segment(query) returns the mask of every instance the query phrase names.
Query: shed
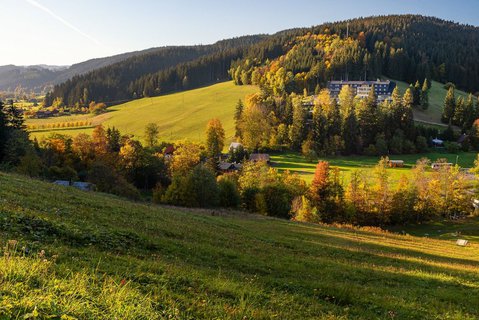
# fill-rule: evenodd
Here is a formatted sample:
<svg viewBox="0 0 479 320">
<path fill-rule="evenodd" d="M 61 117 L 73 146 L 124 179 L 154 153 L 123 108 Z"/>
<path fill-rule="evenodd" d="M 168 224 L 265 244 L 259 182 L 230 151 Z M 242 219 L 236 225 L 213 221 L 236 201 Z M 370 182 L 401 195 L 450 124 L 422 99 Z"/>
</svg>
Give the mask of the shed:
<svg viewBox="0 0 479 320">
<path fill-rule="evenodd" d="M 389 160 L 389 167 L 403 167 L 404 165 L 404 161 L 402 160 Z"/>
<path fill-rule="evenodd" d="M 261 153 L 255 153 L 250 155 L 249 160 L 254 162 L 263 161 L 267 162 L 269 165 L 270 161 L 270 156 L 269 154 Z"/>
</svg>

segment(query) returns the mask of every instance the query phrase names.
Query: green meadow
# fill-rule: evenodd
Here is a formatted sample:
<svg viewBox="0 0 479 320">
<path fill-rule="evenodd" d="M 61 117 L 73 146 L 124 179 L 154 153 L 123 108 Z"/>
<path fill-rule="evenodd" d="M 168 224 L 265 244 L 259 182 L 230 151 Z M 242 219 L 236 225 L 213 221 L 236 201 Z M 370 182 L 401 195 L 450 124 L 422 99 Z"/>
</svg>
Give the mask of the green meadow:
<svg viewBox="0 0 479 320">
<path fill-rule="evenodd" d="M 424 157 L 434 161 L 441 158 L 446 158 L 448 162 L 455 163 L 462 167 L 467 168 L 473 167 L 477 154 L 472 152 L 465 152 L 456 154 L 437 152 L 429 152 L 431 153 L 404 155 L 391 155 L 390 160 L 404 160 L 404 168 L 389 168 L 388 171 L 393 182 L 398 181 L 402 175 L 410 175 L 412 166 L 420 159 Z M 288 170 L 293 173 L 298 173 L 306 182 L 312 182 L 317 161 L 309 161 L 299 153 L 287 152 L 286 153 L 271 154 L 272 166 L 281 171 Z M 371 172 L 373 168 L 379 161 L 381 157 L 361 156 L 339 156 L 335 157 L 320 157 L 318 160 L 328 161 L 332 167 L 339 167 L 344 183 L 349 183 L 351 172 L 357 170 L 361 170 L 367 173 Z"/>
<path fill-rule="evenodd" d="M 96 125 L 102 124 L 107 127 L 116 126 L 122 133 L 133 134 L 141 139 L 146 125 L 153 122 L 160 126 L 160 139 L 166 141 L 172 141 L 184 139 L 195 141 L 203 141 L 207 121 L 215 117 L 220 119 L 226 132 L 227 139 L 232 140 L 234 133 L 234 123 L 233 116 L 236 104 L 240 98 L 244 100 L 245 96 L 258 90 L 255 86 L 236 86 L 232 81 L 221 83 L 206 87 L 167 95 L 157 97 L 140 99 L 108 108 L 108 112 L 98 116 L 86 115 L 79 115 L 56 117 L 45 119 L 31 119 L 27 121 L 27 125 L 39 125 L 53 123 L 84 121 L 91 121 L 92 128 L 71 128 L 38 130 L 32 131 L 31 135 L 38 138 L 45 137 L 54 132 L 71 135 L 75 135 L 81 132 L 90 133 Z"/>
<path fill-rule="evenodd" d="M 85 192 L 15 175 L 0 173 L 0 241 L 3 247 L 0 257 L 0 319 L 462 319 L 477 319 L 479 315 L 479 247 L 474 241 L 467 247 L 455 246 L 455 238 L 443 240 L 439 237 L 425 238 L 388 233 L 372 228 L 361 229 L 300 223 L 231 211 L 186 209 L 131 202 L 109 195 Z M 464 232 L 478 235 L 476 229 Z M 477 226 L 477 220 L 471 220 L 469 224 Z"/>
</svg>

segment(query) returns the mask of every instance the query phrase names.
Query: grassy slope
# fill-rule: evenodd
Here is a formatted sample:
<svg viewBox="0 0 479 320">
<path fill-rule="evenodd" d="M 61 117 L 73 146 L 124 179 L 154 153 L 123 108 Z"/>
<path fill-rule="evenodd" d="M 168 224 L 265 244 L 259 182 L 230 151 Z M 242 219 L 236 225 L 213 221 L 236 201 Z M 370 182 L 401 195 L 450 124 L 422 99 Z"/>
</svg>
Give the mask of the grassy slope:
<svg viewBox="0 0 479 320">
<path fill-rule="evenodd" d="M 447 91 L 444 87 L 444 84 L 432 80 L 431 88 L 429 94 L 429 108 L 425 111 L 417 109 L 414 110 L 414 116 L 416 120 L 424 121 L 429 122 L 440 124 L 442 126 L 446 126 L 441 123 L 441 116 L 443 108 L 445 98 Z M 407 83 L 395 80 L 392 80 L 396 82 L 400 90 L 401 94 L 404 94 L 409 85 Z M 460 95 L 461 96 L 466 99 L 469 94 L 459 90 L 454 91 L 457 99 Z"/>
<path fill-rule="evenodd" d="M 116 126 L 121 132 L 132 134 L 141 137 L 147 124 L 152 122 L 157 123 L 160 127 L 161 140 L 171 140 L 188 139 L 196 141 L 204 141 L 204 129 L 209 119 L 216 117 L 222 121 L 228 139 L 234 136 L 234 126 L 233 115 L 238 98 L 243 100 L 246 95 L 254 92 L 258 89 L 253 86 L 236 86 L 230 81 L 198 89 L 157 97 L 136 100 L 109 108 L 110 112 L 96 117 L 86 117 L 95 125 L 102 123 L 107 126 Z M 84 115 L 59 117 L 47 119 L 30 119 L 27 124 L 36 124 L 53 123 L 86 120 Z M 92 129 L 70 129 L 61 130 L 51 130 L 34 132 L 33 136 L 40 138 L 54 132 L 75 135 L 81 132 L 90 133 Z"/>
<path fill-rule="evenodd" d="M 479 315 L 479 248 L 476 243 L 464 248 L 455 246 L 453 241 L 419 238 L 362 230 L 354 230 L 297 223 L 254 216 L 229 216 L 133 203 L 110 196 L 85 192 L 0 173 L 0 242 L 16 238 L 21 246 L 27 245 L 34 254 L 41 249 L 46 249 L 47 263 L 37 258 L 15 258 L 0 256 L 0 318 L 23 318 L 24 314 L 37 312 L 41 317 L 67 315 L 85 318 L 149 319 L 156 318 L 190 319 L 214 318 L 253 319 L 476 319 Z M 54 262 L 51 255 L 59 255 Z"/>
<path fill-rule="evenodd" d="M 389 168 L 390 176 L 393 181 L 398 181 L 403 174 L 408 175 L 412 166 L 415 164 L 418 159 L 425 157 L 433 161 L 441 158 L 445 158 L 452 163 L 456 163 L 456 157 L 458 165 L 468 168 L 472 167 L 476 158 L 477 154 L 472 152 L 456 154 L 452 154 L 436 152 L 423 154 L 401 155 L 389 156 L 393 160 L 404 160 L 406 165 L 402 168 Z M 272 155 L 272 166 L 280 170 L 287 170 L 300 174 L 302 178 L 308 182 L 312 181 L 317 162 L 308 162 L 302 155 L 295 153 L 283 153 L 281 154 Z M 362 156 L 349 156 L 347 157 L 322 157 L 321 160 L 329 161 L 331 166 L 339 167 L 345 183 L 349 181 L 351 172 L 358 170 L 362 170 L 369 173 L 373 167 L 378 163 L 380 157 Z"/>
</svg>

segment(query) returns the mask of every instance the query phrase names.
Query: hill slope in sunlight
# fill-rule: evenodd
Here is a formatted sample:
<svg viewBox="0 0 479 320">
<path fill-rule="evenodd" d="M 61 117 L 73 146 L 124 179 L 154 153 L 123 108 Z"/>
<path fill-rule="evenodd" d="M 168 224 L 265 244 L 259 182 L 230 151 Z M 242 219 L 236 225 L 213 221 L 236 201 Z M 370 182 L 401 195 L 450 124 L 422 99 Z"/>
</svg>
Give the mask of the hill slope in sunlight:
<svg viewBox="0 0 479 320">
<path fill-rule="evenodd" d="M 236 104 L 240 98 L 244 100 L 245 96 L 258 90 L 256 86 L 236 86 L 230 81 L 198 89 L 151 98 L 145 98 L 110 107 L 108 113 L 98 116 L 83 115 L 59 117 L 44 119 L 31 119 L 27 121 L 28 125 L 37 125 L 52 123 L 58 123 L 74 121 L 90 121 L 92 126 L 100 124 L 107 126 L 114 126 L 122 132 L 142 137 L 146 124 L 153 122 L 160 126 L 160 140 L 171 141 L 185 138 L 196 141 L 203 141 L 207 121 L 215 117 L 220 119 L 226 132 L 227 139 L 231 139 L 234 134 L 234 122 L 233 117 Z M 91 132 L 92 128 L 75 129 L 71 128 L 33 131 L 32 135 L 39 138 L 46 136 L 53 132 L 72 135 L 76 135 L 80 132 Z"/>
<path fill-rule="evenodd" d="M 164 318 L 181 319 L 221 318 L 228 319 L 475 319 L 479 316 L 479 247 L 474 243 L 467 247 L 457 247 L 453 240 L 440 240 L 390 234 L 369 229 L 349 229 L 298 223 L 238 213 L 163 207 L 131 202 L 99 193 L 88 193 L 0 172 L 0 241 L 5 247 L 0 259 L 0 314 L 5 318 L 54 317 L 144 319 Z"/>
</svg>

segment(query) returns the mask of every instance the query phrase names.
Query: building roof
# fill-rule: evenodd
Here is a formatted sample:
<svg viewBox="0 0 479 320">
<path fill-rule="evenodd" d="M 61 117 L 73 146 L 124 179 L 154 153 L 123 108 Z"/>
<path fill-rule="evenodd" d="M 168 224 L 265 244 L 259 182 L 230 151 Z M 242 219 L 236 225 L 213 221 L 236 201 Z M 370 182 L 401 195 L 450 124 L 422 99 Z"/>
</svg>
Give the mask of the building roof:
<svg viewBox="0 0 479 320">
<path fill-rule="evenodd" d="M 334 80 L 332 81 L 328 81 L 328 84 L 340 84 L 345 85 L 354 84 L 361 85 L 368 84 L 366 85 L 383 84 L 387 84 L 387 85 L 391 84 L 391 81 L 389 80 L 385 80 L 367 81 L 350 81 L 338 80 Z"/>
<path fill-rule="evenodd" d="M 232 142 L 230 145 L 229 149 L 236 149 L 243 146 L 241 143 L 237 142 Z"/>
<path fill-rule="evenodd" d="M 255 154 L 251 154 L 249 158 L 249 160 L 254 161 L 264 161 L 268 162 L 270 161 L 270 157 L 269 154 L 261 153 L 257 153 Z"/>
</svg>

